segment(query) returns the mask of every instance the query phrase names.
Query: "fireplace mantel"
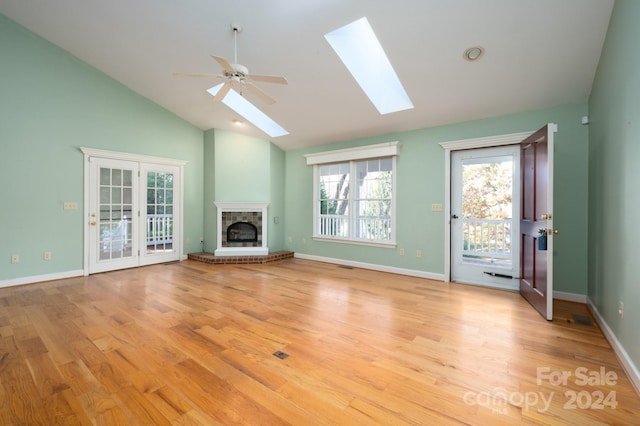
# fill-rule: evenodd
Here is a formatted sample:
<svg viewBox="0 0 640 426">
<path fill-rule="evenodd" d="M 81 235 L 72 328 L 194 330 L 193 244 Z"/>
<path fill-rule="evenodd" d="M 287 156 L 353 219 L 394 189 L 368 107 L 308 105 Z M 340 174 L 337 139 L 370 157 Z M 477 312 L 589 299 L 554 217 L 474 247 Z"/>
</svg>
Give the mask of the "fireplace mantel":
<svg viewBox="0 0 640 426">
<path fill-rule="evenodd" d="M 269 251 L 267 245 L 267 226 L 268 222 L 267 209 L 269 203 L 251 202 L 214 202 L 217 210 L 217 248 L 214 253 L 217 256 L 223 256 L 268 255 Z M 262 214 L 261 239 L 261 246 L 247 247 L 227 247 L 223 246 L 223 232 L 226 236 L 226 229 L 223 229 L 223 212 L 234 213 L 251 213 L 256 212 Z"/>
</svg>

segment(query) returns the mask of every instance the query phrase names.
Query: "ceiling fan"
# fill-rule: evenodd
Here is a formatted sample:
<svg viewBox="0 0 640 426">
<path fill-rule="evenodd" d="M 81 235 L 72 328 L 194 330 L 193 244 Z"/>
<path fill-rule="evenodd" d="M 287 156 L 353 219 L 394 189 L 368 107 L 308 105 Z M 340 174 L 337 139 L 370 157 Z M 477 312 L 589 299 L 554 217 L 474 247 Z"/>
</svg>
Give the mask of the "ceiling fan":
<svg viewBox="0 0 640 426">
<path fill-rule="evenodd" d="M 213 55 L 211 57 L 223 67 L 222 74 L 194 73 L 174 73 L 173 75 L 179 77 L 225 78 L 226 80 L 221 88 L 214 97 L 214 101 L 222 101 L 231 88 L 236 87 L 242 96 L 244 88 L 258 97 L 266 103 L 271 104 L 275 103 L 274 99 L 258 87 L 252 83 L 252 81 L 269 83 L 288 84 L 286 78 L 281 76 L 258 75 L 249 73 L 247 67 L 238 63 L 237 58 L 237 34 L 242 31 L 242 27 L 238 23 L 232 22 L 231 27 L 234 34 L 234 64 L 230 63 L 227 59 Z"/>
</svg>

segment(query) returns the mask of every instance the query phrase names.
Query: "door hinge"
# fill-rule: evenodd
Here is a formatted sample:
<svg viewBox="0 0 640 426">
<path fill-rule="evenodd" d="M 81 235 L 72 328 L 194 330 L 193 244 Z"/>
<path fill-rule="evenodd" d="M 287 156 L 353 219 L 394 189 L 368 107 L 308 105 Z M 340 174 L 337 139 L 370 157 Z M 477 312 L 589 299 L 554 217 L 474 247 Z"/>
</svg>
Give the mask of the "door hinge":
<svg viewBox="0 0 640 426">
<path fill-rule="evenodd" d="M 140 256 L 140 250 L 138 250 L 138 256 Z"/>
</svg>

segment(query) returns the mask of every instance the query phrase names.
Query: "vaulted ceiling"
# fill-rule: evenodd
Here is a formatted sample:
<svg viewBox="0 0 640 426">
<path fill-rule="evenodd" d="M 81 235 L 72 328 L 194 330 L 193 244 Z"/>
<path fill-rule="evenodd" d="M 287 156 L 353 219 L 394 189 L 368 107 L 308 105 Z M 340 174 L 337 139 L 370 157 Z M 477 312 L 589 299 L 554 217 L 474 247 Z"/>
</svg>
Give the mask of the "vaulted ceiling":
<svg viewBox="0 0 640 426">
<path fill-rule="evenodd" d="M 334 0 L 106 0 L 0 0 L 0 12 L 201 129 L 220 128 L 267 139 L 266 135 L 248 123 L 233 124 L 240 117 L 205 91 L 221 81 L 212 79 L 173 77 L 173 72 L 202 72 L 218 74 L 221 70 L 210 54 L 233 59 L 234 43 L 230 22 L 239 22 L 244 29 L 237 37 L 238 61 L 255 74 L 286 75 L 289 85 L 256 83 L 278 101 L 270 106 L 246 93 L 246 98 L 291 133 L 272 140 L 275 144 L 286 150 L 382 134 L 588 101 L 614 0 Z M 324 34 L 366 16 L 416 108 L 380 116 L 324 38 Z M 476 63 L 463 60 L 463 50 L 479 44 L 487 52 Z"/>
</svg>

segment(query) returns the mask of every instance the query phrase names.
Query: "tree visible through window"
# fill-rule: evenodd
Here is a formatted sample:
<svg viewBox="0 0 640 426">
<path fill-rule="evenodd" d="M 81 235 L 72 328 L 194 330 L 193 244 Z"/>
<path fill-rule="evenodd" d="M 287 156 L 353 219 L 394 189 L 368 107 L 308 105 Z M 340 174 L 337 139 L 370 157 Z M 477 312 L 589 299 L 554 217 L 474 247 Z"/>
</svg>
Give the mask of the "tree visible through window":
<svg viewBox="0 0 640 426">
<path fill-rule="evenodd" d="M 384 158 L 331 164 L 326 164 L 319 166 L 319 183 L 317 227 L 317 236 L 331 237 L 362 241 L 389 242 L 393 241 L 392 217 L 393 213 L 393 157 Z"/>
</svg>

